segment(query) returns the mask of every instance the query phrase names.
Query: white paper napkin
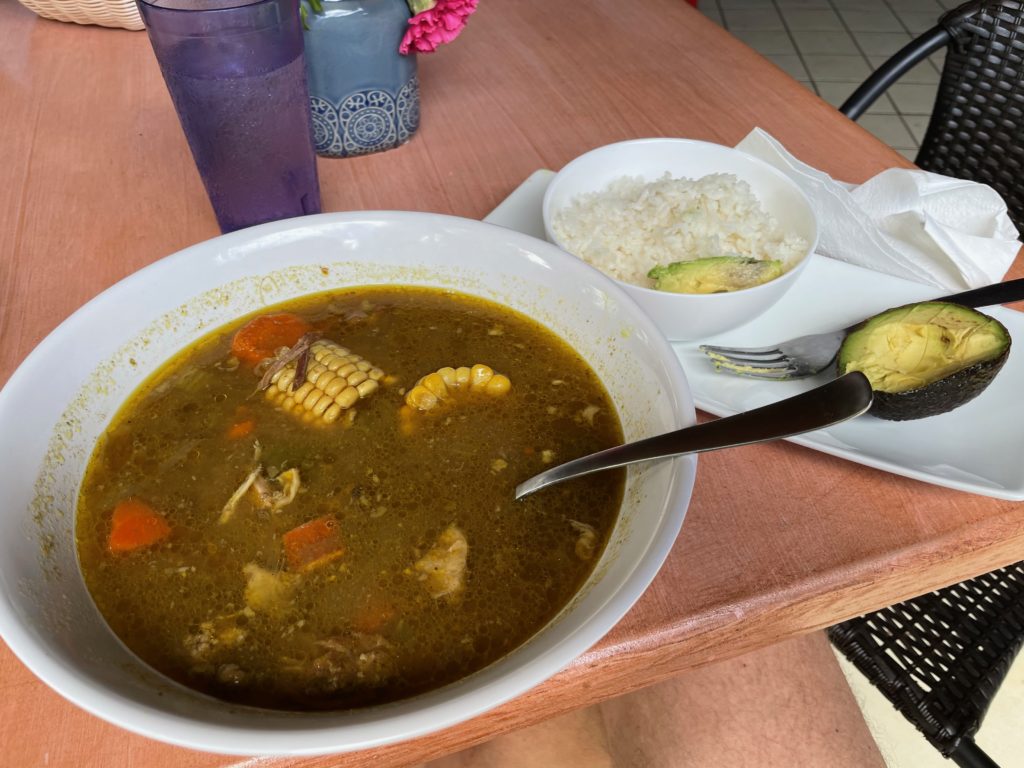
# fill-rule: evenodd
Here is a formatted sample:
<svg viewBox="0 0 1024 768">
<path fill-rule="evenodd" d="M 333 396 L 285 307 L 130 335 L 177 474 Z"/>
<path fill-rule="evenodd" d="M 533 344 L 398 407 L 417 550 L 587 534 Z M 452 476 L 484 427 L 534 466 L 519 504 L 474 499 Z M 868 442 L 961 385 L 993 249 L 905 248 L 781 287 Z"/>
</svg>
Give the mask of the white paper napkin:
<svg viewBox="0 0 1024 768">
<path fill-rule="evenodd" d="M 757 127 L 738 144 L 737 148 L 770 163 L 795 181 L 807 195 L 818 219 L 820 232 L 818 252 L 865 268 L 955 291 L 1001 281 L 1022 246 L 1001 196 L 989 186 L 923 171 L 898 168 L 888 169 L 858 186 L 843 183 L 793 157 L 776 139 Z"/>
</svg>

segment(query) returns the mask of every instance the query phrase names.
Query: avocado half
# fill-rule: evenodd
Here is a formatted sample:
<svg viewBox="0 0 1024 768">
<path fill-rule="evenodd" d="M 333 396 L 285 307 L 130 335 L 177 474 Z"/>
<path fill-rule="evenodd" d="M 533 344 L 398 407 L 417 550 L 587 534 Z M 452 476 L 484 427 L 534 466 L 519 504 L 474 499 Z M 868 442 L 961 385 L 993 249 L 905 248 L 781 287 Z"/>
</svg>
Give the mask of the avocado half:
<svg viewBox="0 0 1024 768">
<path fill-rule="evenodd" d="M 648 273 L 648 277 L 655 281 L 654 289 L 677 293 L 704 294 L 730 292 L 762 284 L 781 276 L 784 271 L 781 260 L 758 260 L 752 258 L 733 256 L 699 258 L 691 261 L 682 261 L 654 267 Z"/>
<path fill-rule="evenodd" d="M 1010 333 L 1000 322 L 971 308 L 944 302 L 922 302 L 885 310 L 850 330 L 836 355 L 839 375 L 856 370 L 867 375 L 875 394 L 870 413 L 887 420 L 906 420 L 923 418 L 951 411 L 978 396 L 994 379 L 1006 361 L 1011 345 Z"/>
</svg>

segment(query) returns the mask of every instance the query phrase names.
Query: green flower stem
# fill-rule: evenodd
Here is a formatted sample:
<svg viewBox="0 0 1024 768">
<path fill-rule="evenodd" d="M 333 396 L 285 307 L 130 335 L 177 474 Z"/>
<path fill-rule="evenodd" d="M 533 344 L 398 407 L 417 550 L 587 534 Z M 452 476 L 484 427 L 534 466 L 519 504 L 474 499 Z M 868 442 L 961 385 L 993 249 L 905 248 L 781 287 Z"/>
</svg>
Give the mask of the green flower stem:
<svg viewBox="0 0 1024 768">
<path fill-rule="evenodd" d="M 413 15 L 415 15 L 424 11 L 432 9 L 436 4 L 436 0 L 407 0 L 408 5 Z"/>
</svg>

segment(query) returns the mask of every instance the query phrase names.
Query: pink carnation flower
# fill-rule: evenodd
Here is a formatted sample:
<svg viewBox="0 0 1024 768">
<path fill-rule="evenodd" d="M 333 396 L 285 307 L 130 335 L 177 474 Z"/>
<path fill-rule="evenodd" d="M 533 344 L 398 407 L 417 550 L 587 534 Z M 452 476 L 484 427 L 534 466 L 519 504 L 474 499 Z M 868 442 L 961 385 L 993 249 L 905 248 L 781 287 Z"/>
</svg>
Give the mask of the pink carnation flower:
<svg viewBox="0 0 1024 768">
<path fill-rule="evenodd" d="M 453 41 L 465 26 L 468 18 L 477 8 L 478 0 L 437 0 L 436 5 L 430 9 L 417 14 L 410 19 L 399 48 L 401 54 L 434 52 L 440 45 Z"/>
</svg>

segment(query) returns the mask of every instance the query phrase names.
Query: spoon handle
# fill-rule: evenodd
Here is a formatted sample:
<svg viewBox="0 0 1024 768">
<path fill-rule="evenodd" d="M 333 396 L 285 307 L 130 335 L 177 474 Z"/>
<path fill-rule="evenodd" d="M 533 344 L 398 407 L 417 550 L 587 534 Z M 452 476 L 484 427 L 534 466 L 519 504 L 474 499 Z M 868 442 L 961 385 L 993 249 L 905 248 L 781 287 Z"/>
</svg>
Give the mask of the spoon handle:
<svg viewBox="0 0 1024 768">
<path fill-rule="evenodd" d="M 1024 299 L 1024 277 L 1012 280 L 993 284 L 951 295 L 935 300 L 959 304 L 969 307 L 985 307 L 1017 301 Z"/>
<path fill-rule="evenodd" d="M 515 499 L 520 499 L 545 487 L 578 476 L 639 462 L 784 438 L 830 426 L 863 414 L 870 407 L 873 397 L 867 378 L 859 372 L 851 372 L 812 390 L 760 408 L 612 448 L 570 461 L 543 472 L 519 484 L 515 490 Z"/>
</svg>

